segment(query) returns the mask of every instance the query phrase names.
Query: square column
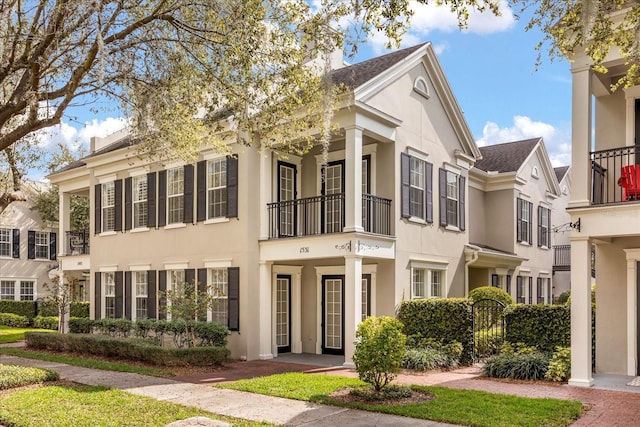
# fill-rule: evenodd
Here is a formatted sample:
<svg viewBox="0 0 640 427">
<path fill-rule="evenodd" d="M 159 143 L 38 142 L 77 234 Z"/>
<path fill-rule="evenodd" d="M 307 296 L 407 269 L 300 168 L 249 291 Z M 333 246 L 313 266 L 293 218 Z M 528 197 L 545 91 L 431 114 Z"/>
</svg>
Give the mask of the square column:
<svg viewBox="0 0 640 427">
<path fill-rule="evenodd" d="M 270 359 L 274 357 L 272 350 L 272 277 L 271 272 L 273 263 L 261 261 L 259 265 L 259 328 L 259 359 L 263 360 Z"/>
<path fill-rule="evenodd" d="M 359 231 L 363 231 L 362 222 L 362 129 L 358 127 L 346 129 L 345 154 L 345 222 L 344 232 Z"/>
<path fill-rule="evenodd" d="M 260 169 L 260 198 L 259 202 L 260 240 L 267 240 L 269 237 L 269 214 L 267 208 L 267 204 L 271 202 L 272 198 L 272 150 L 264 148 L 257 153 L 260 157 L 259 165 Z"/>
<path fill-rule="evenodd" d="M 592 142 L 591 136 L 592 128 L 592 103 L 591 99 L 592 93 L 591 83 L 592 73 L 589 65 L 572 70 L 572 149 L 571 174 L 572 196 L 568 207 L 581 206 L 586 206 L 590 204 L 591 181 L 591 169 L 590 154 Z"/>
<path fill-rule="evenodd" d="M 571 368 L 571 377 L 568 385 L 583 387 L 589 387 L 593 386 L 592 369 L 592 329 L 591 320 L 592 316 L 591 297 L 591 240 L 587 237 L 571 237 Z"/>
<path fill-rule="evenodd" d="M 362 314 L 362 257 L 355 255 L 345 256 L 345 279 L 344 302 L 344 347 L 345 357 L 344 366 L 350 367 L 354 367 L 352 359 L 355 347 L 355 336 L 357 325 L 361 322 Z"/>
<path fill-rule="evenodd" d="M 637 315 L 638 289 L 640 286 L 640 248 L 634 248 L 632 249 L 625 249 L 627 265 L 627 364 L 627 375 L 634 376 L 640 374 L 640 370 L 638 370 L 638 349 L 637 345 L 638 341 L 638 320 Z"/>
</svg>

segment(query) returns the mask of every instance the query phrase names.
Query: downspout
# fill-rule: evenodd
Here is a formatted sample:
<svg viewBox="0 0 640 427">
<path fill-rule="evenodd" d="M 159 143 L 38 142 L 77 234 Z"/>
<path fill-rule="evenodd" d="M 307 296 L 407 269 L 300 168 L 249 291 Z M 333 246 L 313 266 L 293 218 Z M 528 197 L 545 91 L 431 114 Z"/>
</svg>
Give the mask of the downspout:
<svg viewBox="0 0 640 427">
<path fill-rule="evenodd" d="M 469 292 L 469 266 L 475 262 L 479 257 L 479 253 L 482 249 L 480 247 L 470 244 L 465 245 L 474 252 L 469 253 L 465 251 L 465 265 L 464 296 L 468 298 Z"/>
</svg>

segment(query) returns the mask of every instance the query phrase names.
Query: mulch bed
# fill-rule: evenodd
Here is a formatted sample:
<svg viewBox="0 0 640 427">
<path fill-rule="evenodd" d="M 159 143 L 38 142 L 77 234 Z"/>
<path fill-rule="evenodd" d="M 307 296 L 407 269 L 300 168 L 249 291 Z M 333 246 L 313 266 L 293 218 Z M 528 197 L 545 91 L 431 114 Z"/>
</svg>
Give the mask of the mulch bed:
<svg viewBox="0 0 640 427">
<path fill-rule="evenodd" d="M 347 387 L 330 394 L 331 398 L 340 403 L 346 405 L 354 403 L 382 406 L 398 406 L 421 403 L 433 400 L 434 396 L 427 392 L 412 390 L 412 394 L 411 397 L 388 399 L 380 400 L 374 399 L 358 394 L 351 393 L 353 388 Z"/>
</svg>

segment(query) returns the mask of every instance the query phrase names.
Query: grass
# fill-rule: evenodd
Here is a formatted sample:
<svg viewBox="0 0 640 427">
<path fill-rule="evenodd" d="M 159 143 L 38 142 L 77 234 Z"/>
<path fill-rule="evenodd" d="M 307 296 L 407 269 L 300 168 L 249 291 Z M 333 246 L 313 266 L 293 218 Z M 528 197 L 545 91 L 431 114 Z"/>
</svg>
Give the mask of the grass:
<svg viewBox="0 0 640 427">
<path fill-rule="evenodd" d="M 580 415 L 582 406 L 581 402 L 546 398 L 529 398 L 469 390 L 458 390 L 440 387 L 411 386 L 415 390 L 429 393 L 435 398 L 426 402 L 398 405 L 367 403 L 351 403 L 345 404 L 331 398 L 330 394 L 345 387 L 363 387 L 365 384 L 361 380 L 325 375 L 314 375 L 298 373 L 287 373 L 221 384 L 216 387 L 226 388 L 301 400 L 391 414 L 463 425 L 478 426 L 567 426 Z"/>
<path fill-rule="evenodd" d="M 0 389 L 6 389 L 40 383 L 47 381 L 53 381 L 59 379 L 59 374 L 52 370 L 18 366 L 0 364 Z"/>
<path fill-rule="evenodd" d="M 58 355 L 25 350 L 17 348 L 5 347 L 0 349 L 0 354 L 8 355 L 51 362 L 62 363 L 70 365 L 79 366 L 87 368 L 121 372 L 136 373 L 149 376 L 164 377 L 173 376 L 172 372 L 165 370 L 151 367 L 122 363 L 106 361 L 95 359 L 64 355 Z"/>
<path fill-rule="evenodd" d="M 25 332 L 42 332 L 57 333 L 57 331 L 43 329 L 29 328 L 17 328 L 0 325 L 0 343 L 11 343 L 26 339 L 24 336 Z"/>
<path fill-rule="evenodd" d="M 269 424 L 229 418 L 212 414 L 205 411 L 172 403 L 126 393 L 122 391 L 99 386 L 45 386 L 36 389 L 17 391 L 0 398 L 0 425 L 10 425 L 16 427 L 34 427 L 38 426 L 61 427 L 71 426 L 78 427 L 89 427 L 100 426 L 104 427 L 135 426 L 163 426 L 171 422 L 196 416 L 205 416 L 210 418 L 229 422 L 236 426 L 268 426 Z"/>
</svg>

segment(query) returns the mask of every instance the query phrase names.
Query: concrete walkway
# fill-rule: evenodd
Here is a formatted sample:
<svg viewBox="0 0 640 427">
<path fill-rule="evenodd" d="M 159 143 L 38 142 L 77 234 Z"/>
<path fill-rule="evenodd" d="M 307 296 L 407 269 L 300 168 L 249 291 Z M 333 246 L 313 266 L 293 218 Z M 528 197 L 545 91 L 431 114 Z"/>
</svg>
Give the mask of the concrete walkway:
<svg viewBox="0 0 640 427">
<path fill-rule="evenodd" d="M 196 384 L 136 374 L 97 370 L 57 363 L 0 355 L 0 364 L 7 364 L 47 368 L 59 372 L 61 378 L 82 384 L 93 385 L 102 385 L 122 390 L 134 394 L 195 407 L 217 414 L 257 421 L 262 421 L 291 426 L 384 426 L 419 426 L 442 427 L 451 425 L 436 422 L 336 407 L 230 390 L 213 388 L 209 385 Z"/>
</svg>

